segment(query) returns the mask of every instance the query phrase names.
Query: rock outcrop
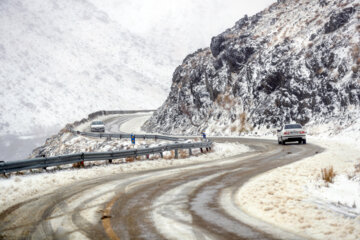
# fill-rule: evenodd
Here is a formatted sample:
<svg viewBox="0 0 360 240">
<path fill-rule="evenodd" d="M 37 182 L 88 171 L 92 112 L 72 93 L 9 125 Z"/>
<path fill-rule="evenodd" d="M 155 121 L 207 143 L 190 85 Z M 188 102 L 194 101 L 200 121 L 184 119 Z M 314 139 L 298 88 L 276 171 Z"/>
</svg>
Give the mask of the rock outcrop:
<svg viewBox="0 0 360 240">
<path fill-rule="evenodd" d="M 296 122 L 310 126 L 316 126 L 327 123 L 333 123 L 342 128 L 359 119 L 360 93 L 360 23 L 359 2 L 354 0 L 336 1 L 313 0 L 307 1 L 300 0 L 294 1 L 279 1 L 263 11 L 251 17 L 246 16 L 238 21 L 235 26 L 212 38 L 210 48 L 201 49 L 185 58 L 182 64 L 175 70 L 170 94 L 165 102 L 142 127 L 148 131 L 178 134 L 196 134 L 203 131 L 219 134 L 238 134 L 272 129 L 289 122 Z"/>
</svg>

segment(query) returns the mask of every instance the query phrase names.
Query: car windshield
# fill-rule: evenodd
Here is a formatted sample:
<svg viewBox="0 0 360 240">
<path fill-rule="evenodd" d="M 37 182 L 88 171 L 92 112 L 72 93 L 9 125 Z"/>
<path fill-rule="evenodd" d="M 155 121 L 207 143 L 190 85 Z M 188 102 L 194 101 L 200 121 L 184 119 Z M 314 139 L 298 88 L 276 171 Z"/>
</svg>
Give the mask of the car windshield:
<svg viewBox="0 0 360 240">
<path fill-rule="evenodd" d="M 101 121 L 96 121 L 92 122 L 92 125 L 101 125 L 104 123 Z"/>
<path fill-rule="evenodd" d="M 303 127 L 299 124 L 291 124 L 289 125 L 285 125 L 285 129 L 296 129 L 301 128 Z"/>
</svg>

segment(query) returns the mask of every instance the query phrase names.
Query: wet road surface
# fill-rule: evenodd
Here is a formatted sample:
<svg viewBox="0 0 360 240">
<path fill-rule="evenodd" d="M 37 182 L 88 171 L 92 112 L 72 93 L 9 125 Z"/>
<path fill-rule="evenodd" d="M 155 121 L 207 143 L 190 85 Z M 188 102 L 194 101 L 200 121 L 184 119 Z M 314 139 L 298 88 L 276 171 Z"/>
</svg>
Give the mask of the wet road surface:
<svg viewBox="0 0 360 240">
<path fill-rule="evenodd" d="M 236 208 L 235 197 L 237 190 L 250 178 L 274 168 L 311 156 L 322 151 L 320 147 L 311 144 L 303 145 L 291 144 L 284 146 L 278 145 L 276 141 L 255 139 L 235 138 L 215 138 L 213 142 L 237 142 L 249 146 L 253 151 L 217 160 L 163 169 L 127 174 L 119 174 L 99 177 L 88 181 L 81 181 L 74 185 L 56 189 L 52 193 L 15 205 L 0 214 L 0 239 L 180 239 L 257 239 L 298 238 L 280 231 L 276 236 L 259 227 L 250 226 L 242 220 L 248 216 Z"/>
</svg>

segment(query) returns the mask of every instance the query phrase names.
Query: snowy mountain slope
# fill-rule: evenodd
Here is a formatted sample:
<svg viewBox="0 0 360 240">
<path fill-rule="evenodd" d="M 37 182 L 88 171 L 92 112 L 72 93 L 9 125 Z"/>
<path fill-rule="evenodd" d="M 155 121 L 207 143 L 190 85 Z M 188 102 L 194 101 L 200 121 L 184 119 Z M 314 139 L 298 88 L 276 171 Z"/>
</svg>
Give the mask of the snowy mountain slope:
<svg viewBox="0 0 360 240">
<path fill-rule="evenodd" d="M 160 103 L 167 88 L 165 83 L 169 67 L 166 60 L 158 59 L 151 50 L 151 46 L 145 46 L 142 38 L 134 35 L 123 29 L 109 18 L 106 13 L 98 10 L 91 4 L 85 1 L 31 1 L 27 2 L 19 1 L 10 1 L 1 3 L 0 27 L 1 37 L 0 78 L 3 86 L 0 92 L 1 133 L 27 133 L 43 127 L 60 126 L 72 119 L 83 117 L 85 113 L 100 109 L 109 108 L 115 109 L 122 108 L 152 108 Z M 136 94 L 136 101 L 131 100 Z M 154 94 L 137 94 L 149 92 Z"/>
<path fill-rule="evenodd" d="M 165 100 L 173 69 L 187 53 L 207 44 L 211 35 L 230 25 L 242 10 L 239 1 L 231 0 L 225 5 L 218 0 L 202 1 L 183 1 L 105 0 L 62 1 L 48 0 L 11 1 L 5 0 L 0 2 L 0 80 L 2 87 L 0 91 L 0 133 L 20 135 L 42 132 L 46 129 L 53 133 L 67 123 L 81 118 L 92 112 L 103 109 L 152 109 L 157 107 Z M 254 11 L 260 8 L 255 4 L 251 7 Z"/>
<path fill-rule="evenodd" d="M 263 11 L 251 17 L 246 16 L 238 21 L 235 26 L 212 39 L 210 47 L 198 51 L 188 56 L 173 74 L 173 81 L 170 94 L 165 102 L 144 126 L 144 130 L 171 133 L 196 133 L 206 131 L 217 134 L 239 134 L 251 131 L 256 132 L 264 132 L 279 126 L 286 122 L 296 121 L 313 128 L 326 123 L 329 128 L 325 131 L 334 132 L 354 125 L 360 116 L 360 80 L 359 76 L 360 50 L 359 0 L 335 1 L 314 0 L 310 1 L 299 0 L 297 1 L 279 1 Z M 356 126 L 359 131 L 360 124 Z"/>
</svg>

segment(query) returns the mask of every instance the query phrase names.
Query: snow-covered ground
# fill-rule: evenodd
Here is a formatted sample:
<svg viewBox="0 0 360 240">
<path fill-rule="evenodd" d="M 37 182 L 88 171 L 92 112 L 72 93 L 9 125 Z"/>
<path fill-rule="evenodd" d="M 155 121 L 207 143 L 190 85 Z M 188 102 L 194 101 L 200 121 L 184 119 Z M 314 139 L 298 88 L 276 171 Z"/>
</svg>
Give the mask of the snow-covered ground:
<svg viewBox="0 0 360 240">
<path fill-rule="evenodd" d="M 189 158 L 179 159 L 166 159 L 170 154 L 168 152 L 164 157 L 165 159 L 143 160 L 125 163 L 121 160 L 114 160 L 112 165 L 102 165 L 84 169 L 79 169 L 69 168 L 52 172 L 43 172 L 33 174 L 29 172 L 24 175 L 13 175 L 8 179 L 0 178 L 0 187 L 1 191 L 0 198 L 0 212 L 9 207 L 15 204 L 37 196 L 43 195 L 52 191 L 58 187 L 71 184 L 81 180 L 85 180 L 104 175 L 115 174 L 129 172 L 136 172 L 188 164 L 221 159 L 225 157 L 246 152 L 250 150 L 247 146 L 234 143 L 216 143 L 213 148 L 213 152 L 206 154 L 202 154 L 197 150 L 192 151 L 196 155 Z"/>
<path fill-rule="evenodd" d="M 237 204 L 246 213 L 284 230 L 295 233 L 307 238 L 322 239 L 360 239 L 360 173 L 359 169 L 360 155 L 359 142 L 343 138 L 314 138 L 310 137 L 308 141 L 326 148 L 324 152 L 295 163 L 275 169 L 254 178 L 240 188 L 237 194 Z M 334 168 L 336 175 L 333 183 L 326 184 L 321 177 L 321 169 L 332 167 Z"/>
</svg>

